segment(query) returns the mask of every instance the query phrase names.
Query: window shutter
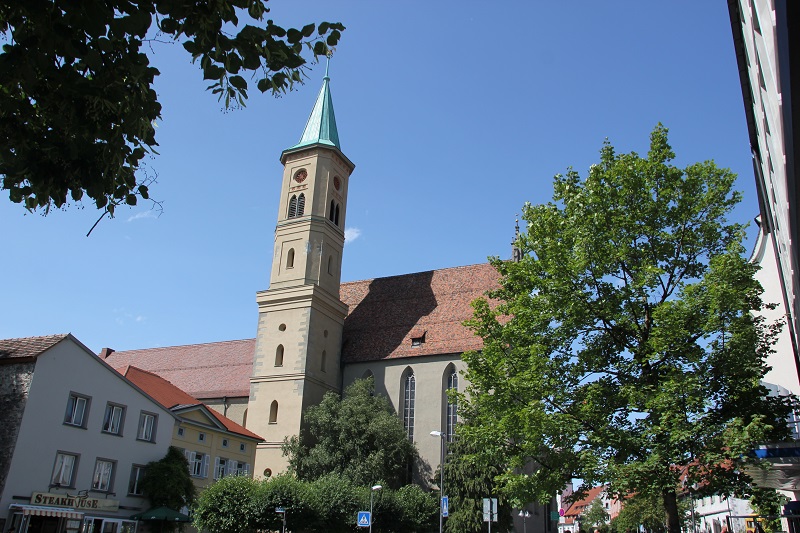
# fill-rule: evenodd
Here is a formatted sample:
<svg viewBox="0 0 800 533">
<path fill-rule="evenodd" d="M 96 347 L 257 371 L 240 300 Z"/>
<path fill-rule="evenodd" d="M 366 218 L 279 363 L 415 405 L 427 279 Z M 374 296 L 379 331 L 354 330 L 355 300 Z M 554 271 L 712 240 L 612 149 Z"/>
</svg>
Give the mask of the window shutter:
<svg viewBox="0 0 800 533">
<path fill-rule="evenodd" d="M 232 475 L 236 473 L 236 461 L 232 460 L 228 460 L 227 463 L 227 475 Z"/>
<path fill-rule="evenodd" d="M 296 216 L 297 216 L 297 197 L 293 195 L 290 200 L 289 202 L 288 213 L 288 217 L 286 218 L 292 218 Z"/>
<path fill-rule="evenodd" d="M 186 456 L 188 463 L 188 467 L 190 475 L 194 475 L 195 452 L 191 451 L 185 451 Z"/>
<path fill-rule="evenodd" d="M 245 466 L 244 475 L 249 476 L 250 472 L 250 465 L 248 462 Z"/>
<path fill-rule="evenodd" d="M 305 195 L 301 193 L 298 198 L 297 203 L 296 217 L 297 216 L 302 216 L 304 213 Z"/>
<path fill-rule="evenodd" d="M 215 464 L 213 472 L 214 472 L 213 476 L 215 480 L 220 478 L 219 477 L 219 471 L 220 459 L 219 457 L 215 457 Z"/>
<path fill-rule="evenodd" d="M 208 453 L 203 456 L 202 471 L 202 476 L 200 477 L 206 478 L 208 475 L 209 457 Z"/>
</svg>

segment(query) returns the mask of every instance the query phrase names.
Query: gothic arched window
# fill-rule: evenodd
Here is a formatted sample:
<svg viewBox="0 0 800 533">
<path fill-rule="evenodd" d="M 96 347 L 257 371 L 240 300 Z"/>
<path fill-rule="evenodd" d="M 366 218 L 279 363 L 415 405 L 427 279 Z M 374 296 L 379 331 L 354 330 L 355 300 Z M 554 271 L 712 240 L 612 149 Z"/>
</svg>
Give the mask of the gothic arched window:
<svg viewBox="0 0 800 533">
<path fill-rule="evenodd" d="M 449 394 L 446 394 L 447 403 L 446 404 L 446 438 L 448 443 L 452 442 L 454 435 L 457 422 L 457 401 L 455 398 L 451 398 Z M 451 391 L 458 392 L 458 374 L 455 368 L 451 366 L 449 368 L 449 374 L 447 377 L 447 392 Z"/>
<path fill-rule="evenodd" d="M 297 213 L 297 204 L 298 200 L 296 195 L 292 195 L 289 202 L 288 212 L 287 216 L 288 218 L 292 218 L 298 216 Z"/>
<path fill-rule="evenodd" d="M 404 379 L 403 414 L 403 419 L 404 427 L 407 433 L 409 440 L 413 442 L 414 436 L 415 397 L 415 377 L 413 371 L 409 368 L 404 374 Z"/>
<path fill-rule="evenodd" d="M 298 196 L 296 214 L 295 216 L 300 217 L 298 216 L 303 216 L 304 213 L 305 197 L 303 193 L 302 193 Z"/>
</svg>

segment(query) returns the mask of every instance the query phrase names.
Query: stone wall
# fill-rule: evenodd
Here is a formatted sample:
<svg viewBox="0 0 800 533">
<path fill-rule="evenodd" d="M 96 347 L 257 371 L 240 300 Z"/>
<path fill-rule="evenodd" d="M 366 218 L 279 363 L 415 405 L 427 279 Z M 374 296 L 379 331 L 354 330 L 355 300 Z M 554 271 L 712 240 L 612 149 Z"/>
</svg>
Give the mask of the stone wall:
<svg viewBox="0 0 800 533">
<path fill-rule="evenodd" d="M 3 492 L 6 479 L 9 470 L 33 376 L 35 362 L 0 365 L 0 496 Z"/>
</svg>

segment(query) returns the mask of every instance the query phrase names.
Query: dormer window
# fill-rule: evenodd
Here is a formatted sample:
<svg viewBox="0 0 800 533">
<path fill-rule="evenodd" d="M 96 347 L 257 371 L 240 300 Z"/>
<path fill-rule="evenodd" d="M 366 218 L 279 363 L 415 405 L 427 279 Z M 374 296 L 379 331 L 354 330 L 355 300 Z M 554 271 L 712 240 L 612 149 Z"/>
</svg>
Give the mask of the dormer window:
<svg viewBox="0 0 800 533">
<path fill-rule="evenodd" d="M 416 330 L 412 331 L 410 335 L 412 347 L 418 347 L 425 343 L 426 330 Z"/>
</svg>

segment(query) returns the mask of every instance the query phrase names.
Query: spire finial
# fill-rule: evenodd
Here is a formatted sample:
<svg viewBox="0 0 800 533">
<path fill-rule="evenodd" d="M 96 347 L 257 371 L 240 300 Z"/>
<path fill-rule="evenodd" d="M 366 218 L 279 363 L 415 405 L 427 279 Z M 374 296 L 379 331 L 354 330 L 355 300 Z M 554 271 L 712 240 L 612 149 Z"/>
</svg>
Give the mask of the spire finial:
<svg viewBox="0 0 800 533">
<path fill-rule="evenodd" d="M 516 262 L 520 262 L 522 258 L 522 255 L 521 251 L 517 245 L 520 237 L 519 219 L 519 215 L 517 213 L 515 216 L 516 223 L 515 226 L 515 237 L 512 243 L 512 261 Z"/>
<path fill-rule="evenodd" d="M 329 79 L 329 70 L 330 60 L 333 54 L 331 50 L 329 50 L 326 54 L 326 69 L 324 79 Z"/>
</svg>

